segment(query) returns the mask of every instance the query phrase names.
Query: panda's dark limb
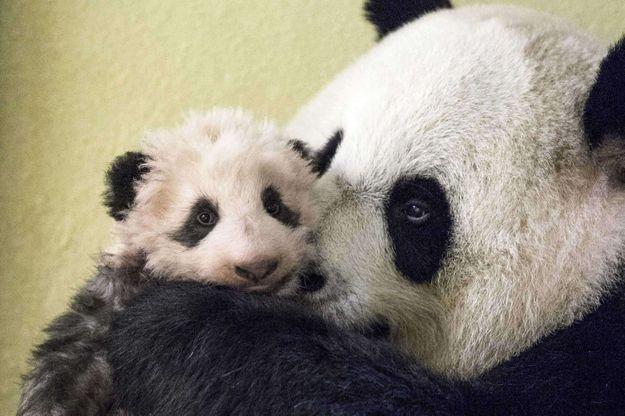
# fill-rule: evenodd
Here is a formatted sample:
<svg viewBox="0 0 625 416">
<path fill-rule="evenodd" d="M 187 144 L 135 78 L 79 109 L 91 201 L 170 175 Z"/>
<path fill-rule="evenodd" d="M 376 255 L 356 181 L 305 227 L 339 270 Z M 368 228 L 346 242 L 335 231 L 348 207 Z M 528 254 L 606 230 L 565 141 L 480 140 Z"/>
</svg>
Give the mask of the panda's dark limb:
<svg viewBox="0 0 625 416">
<path fill-rule="evenodd" d="M 467 396 L 471 402 L 472 414 L 507 415 L 603 415 L 608 416 L 625 414 L 625 287 L 622 286 L 607 297 L 598 309 L 570 327 L 560 331 L 544 339 L 534 347 L 495 369 L 470 386 L 470 392 Z"/>
<path fill-rule="evenodd" d="M 115 414 L 111 412 L 111 371 L 107 359 L 106 341 L 114 311 L 132 298 L 138 289 L 141 273 L 136 269 L 100 267 L 97 274 L 81 289 L 73 299 L 70 309 L 55 320 L 46 330 L 48 339 L 34 350 L 32 362 L 32 370 L 24 379 L 21 402 L 17 414 L 19 416 L 95 416 Z"/>
<path fill-rule="evenodd" d="M 285 301 L 208 288 L 189 283 L 168 285 L 143 296 L 116 321 L 111 342 L 116 394 L 121 404 L 138 415 L 253 414 L 302 414 L 359 415 L 363 414 L 456 415 L 615 415 L 625 407 L 625 334 L 625 317 L 623 292 L 604 303 L 599 309 L 575 325 L 547 338 L 532 349 L 473 382 L 459 383 L 441 380 L 410 364 L 387 343 L 344 332 Z"/>
<path fill-rule="evenodd" d="M 115 383 L 115 393 L 120 405 L 136 415 L 419 415 L 463 415 L 464 402 L 456 388 L 414 368 L 386 342 L 370 340 L 359 334 L 349 334 L 284 300 L 250 295 L 227 289 L 216 289 L 193 283 L 171 284 L 140 297 L 137 303 L 125 311 L 115 322 L 110 347 Z"/>
</svg>

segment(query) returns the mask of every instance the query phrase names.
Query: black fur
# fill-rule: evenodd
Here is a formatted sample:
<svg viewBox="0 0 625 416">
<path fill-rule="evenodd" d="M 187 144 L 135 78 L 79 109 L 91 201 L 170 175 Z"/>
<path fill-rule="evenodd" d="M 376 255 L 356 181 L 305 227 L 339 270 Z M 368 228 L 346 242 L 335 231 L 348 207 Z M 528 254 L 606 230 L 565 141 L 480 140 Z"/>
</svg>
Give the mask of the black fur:
<svg viewBox="0 0 625 416">
<path fill-rule="evenodd" d="M 149 281 L 139 268 L 116 268 L 100 267 L 96 275 L 74 296 L 69 310 L 54 320 L 46 330 L 48 339 L 34 350 L 32 361 L 32 371 L 25 377 L 21 401 L 17 416 L 47 415 L 78 416 L 102 416 L 112 414 L 112 401 L 111 370 L 107 360 L 106 343 L 114 311 L 124 306 Z"/>
<path fill-rule="evenodd" d="M 452 7 L 450 0 L 368 0 L 365 4 L 365 16 L 376 28 L 378 35 L 378 39 L 381 39 L 389 33 L 397 29 L 403 25 L 428 13 L 440 9 Z"/>
<path fill-rule="evenodd" d="M 625 144 L 625 37 L 615 45 L 603 61 L 598 72 L 597 79 L 591 90 L 585 105 L 584 116 L 584 125 L 591 148 L 596 148 L 606 139 L 618 139 Z"/>
<path fill-rule="evenodd" d="M 288 142 L 292 150 L 299 154 L 302 159 L 309 161 L 313 159 L 313 152 L 307 144 L 300 140 L 296 139 L 293 139 Z"/>
<path fill-rule="evenodd" d="M 592 416 L 612 416 L 625 414 L 625 291 L 622 285 L 625 272 L 621 277 L 621 287 L 613 295 L 605 297 L 602 306 L 579 322 L 546 338 L 529 350 L 492 371 L 470 385 L 470 406 L 472 414 L 480 414 L 514 416 L 535 415 Z"/>
<path fill-rule="evenodd" d="M 449 205 L 444 190 L 434 178 L 401 178 L 394 186 L 390 193 L 385 209 L 385 216 L 394 252 L 396 268 L 410 280 L 418 283 L 429 281 L 434 277 L 446 253 L 452 233 L 452 222 Z M 405 206 L 415 203 L 429 211 L 429 216 L 424 223 L 416 224 L 408 220 L 404 211 Z"/>
<path fill-rule="evenodd" d="M 137 152 L 128 152 L 125 154 L 117 157 L 110 166 L 106 174 L 106 190 L 104 196 L 104 203 L 108 210 L 109 215 L 117 221 L 121 221 L 126 218 L 127 212 L 132 206 L 136 197 L 135 184 L 148 171 L 145 165 L 147 160 L 144 154 Z"/>
<path fill-rule="evenodd" d="M 338 129 L 326 143 L 323 148 L 316 152 L 312 165 L 312 171 L 319 177 L 323 176 L 329 168 L 334 157 L 343 139 L 343 131 Z"/>
<path fill-rule="evenodd" d="M 294 139 L 288 142 L 291 148 L 305 160 L 310 162 L 311 171 L 319 177 L 323 176 L 329 168 L 334 157 L 343 139 L 343 131 L 339 129 L 333 135 L 326 143 L 323 148 L 316 152 L 312 151 L 308 145 L 300 140 Z"/>
<path fill-rule="evenodd" d="M 277 213 L 273 214 L 270 213 L 275 219 L 289 227 L 294 228 L 300 225 L 299 221 L 300 217 L 299 213 L 291 209 L 283 203 L 281 195 L 277 189 L 272 186 L 270 186 L 264 190 L 261 195 L 261 199 L 266 210 L 268 210 L 269 205 L 274 205 L 278 206 L 279 210 Z"/>
<path fill-rule="evenodd" d="M 459 382 L 433 376 L 404 358 L 389 343 L 346 332 L 285 300 L 211 288 L 195 283 L 168 283 L 144 294 L 114 321 L 110 346 L 116 396 L 120 405 L 137 415 L 230 415 L 267 414 L 322 415 L 566 415 L 620 415 L 625 407 L 625 292 L 621 289 L 606 298 L 602 306 L 579 322 L 548 337 L 526 352 L 473 381 Z"/>
<path fill-rule="evenodd" d="M 210 226 L 199 223 L 197 217 L 204 212 L 211 212 L 218 220 L 218 210 L 217 206 L 207 199 L 200 199 L 193 205 L 185 222 L 178 230 L 171 235 L 174 240 L 189 248 L 197 246 L 201 240 L 207 236 L 210 232 L 215 227 L 216 223 Z"/>
<path fill-rule="evenodd" d="M 362 334 L 368 338 L 379 339 L 385 339 L 389 338 L 390 334 L 390 327 L 386 319 L 380 317 L 374 320 L 367 325 L 364 329 L 360 331 Z"/>
<path fill-rule="evenodd" d="M 145 295 L 116 320 L 111 341 L 111 361 L 114 369 L 115 393 L 120 405 L 136 415 L 416 415 L 455 415 L 461 413 L 463 399 L 453 386 L 441 382 L 423 371 L 415 371 L 404 357 L 384 341 L 374 341 L 358 334 L 345 332 L 294 304 L 285 300 L 247 294 L 232 290 L 212 288 L 194 283 L 169 283 L 166 288 Z"/>
<path fill-rule="evenodd" d="M 326 282 L 326 278 L 321 274 L 314 271 L 305 271 L 299 278 L 299 290 L 302 292 L 313 292 L 318 291 L 324 287 Z"/>
</svg>

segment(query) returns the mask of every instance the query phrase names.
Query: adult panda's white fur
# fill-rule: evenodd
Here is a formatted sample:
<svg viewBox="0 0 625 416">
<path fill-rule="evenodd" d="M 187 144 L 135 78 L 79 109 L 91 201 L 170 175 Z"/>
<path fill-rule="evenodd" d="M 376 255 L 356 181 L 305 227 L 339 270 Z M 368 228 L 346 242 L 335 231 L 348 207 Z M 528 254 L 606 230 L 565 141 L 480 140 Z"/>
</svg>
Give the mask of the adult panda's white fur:
<svg viewBox="0 0 625 416">
<path fill-rule="evenodd" d="M 608 47 L 592 37 L 551 16 L 512 7 L 492 6 L 445 10 L 426 15 L 384 38 L 376 47 L 343 72 L 298 114 L 287 132 L 318 146 L 340 127 L 346 137 L 323 184 L 318 231 L 319 273 L 327 279 L 325 287 L 309 295 L 310 301 L 335 321 L 356 328 L 381 319 L 389 322 L 392 338 L 431 369 L 459 377 L 475 376 L 522 351 L 556 329 L 566 327 L 597 307 L 603 293 L 616 283 L 616 266 L 622 261 L 625 244 L 625 190 L 610 179 L 616 172 L 606 169 L 587 142 L 582 119 L 584 104 Z M 385 214 L 389 194 L 398 179 L 417 176 L 436 179 L 443 189 L 450 206 L 452 222 L 450 243 L 441 267 L 429 282 L 414 283 L 398 270 Z"/>
</svg>

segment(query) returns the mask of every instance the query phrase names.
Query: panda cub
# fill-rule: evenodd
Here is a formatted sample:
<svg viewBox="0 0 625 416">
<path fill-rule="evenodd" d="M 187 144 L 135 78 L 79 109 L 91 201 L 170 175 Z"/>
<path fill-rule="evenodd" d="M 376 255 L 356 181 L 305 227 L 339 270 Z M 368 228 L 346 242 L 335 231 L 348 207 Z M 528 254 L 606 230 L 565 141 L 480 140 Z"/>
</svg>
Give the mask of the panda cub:
<svg viewBox="0 0 625 416">
<path fill-rule="evenodd" d="M 259 292 L 273 291 L 296 273 L 307 256 L 309 226 L 314 222 L 314 212 L 310 197 L 310 191 L 315 179 L 325 171 L 338 142 L 338 137 L 314 158 L 302 142 L 282 140 L 275 126 L 270 123 L 255 124 L 249 115 L 237 110 L 216 110 L 207 114 L 193 117 L 180 129 L 153 133 L 146 142 L 142 153 L 130 152 L 116 159 L 108 173 L 109 189 L 105 196 L 109 212 L 117 221 L 115 232 L 118 241 L 108 256 L 114 265 L 142 262 L 153 276 L 171 279 L 192 279 Z"/>
<path fill-rule="evenodd" d="M 205 114 L 192 116 L 178 129 L 149 133 L 140 152 L 129 152 L 115 160 L 108 171 L 105 204 L 116 223 L 114 227 L 115 243 L 102 256 L 97 273 L 75 297 L 69 310 L 55 320 L 47 330 L 49 338 L 34 351 L 32 372 L 26 377 L 18 415 L 94 415 L 113 414 L 110 368 L 107 361 L 106 342 L 113 314 L 126 306 L 141 290 L 165 280 L 192 280 L 261 293 L 290 292 L 298 285 L 294 277 L 311 256 L 310 226 L 316 220 L 310 192 L 314 183 L 328 168 L 342 137 L 339 131 L 319 152 L 313 152 L 300 141 L 284 139 L 277 128 L 270 122 L 257 123 L 241 110 L 217 109 Z"/>
</svg>

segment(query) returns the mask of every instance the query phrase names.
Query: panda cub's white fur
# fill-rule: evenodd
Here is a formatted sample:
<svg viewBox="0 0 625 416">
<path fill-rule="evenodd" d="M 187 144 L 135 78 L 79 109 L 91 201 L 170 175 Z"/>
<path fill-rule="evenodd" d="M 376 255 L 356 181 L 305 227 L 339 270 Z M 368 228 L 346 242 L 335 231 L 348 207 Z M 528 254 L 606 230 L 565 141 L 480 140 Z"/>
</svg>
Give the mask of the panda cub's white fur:
<svg viewBox="0 0 625 416">
<path fill-rule="evenodd" d="M 240 110 L 218 109 L 204 114 L 194 114 L 178 129 L 148 133 L 142 147 L 145 173 L 134 184 L 136 196 L 122 220 L 115 225 L 116 244 L 108 251 L 108 261 L 123 263 L 144 261 L 149 274 L 170 279 L 190 279 L 220 284 L 252 291 L 270 291 L 281 285 L 300 268 L 307 256 L 309 227 L 315 218 L 310 192 L 317 176 L 311 171 L 310 162 L 297 153 L 271 122 L 255 123 L 251 116 Z"/>
</svg>

